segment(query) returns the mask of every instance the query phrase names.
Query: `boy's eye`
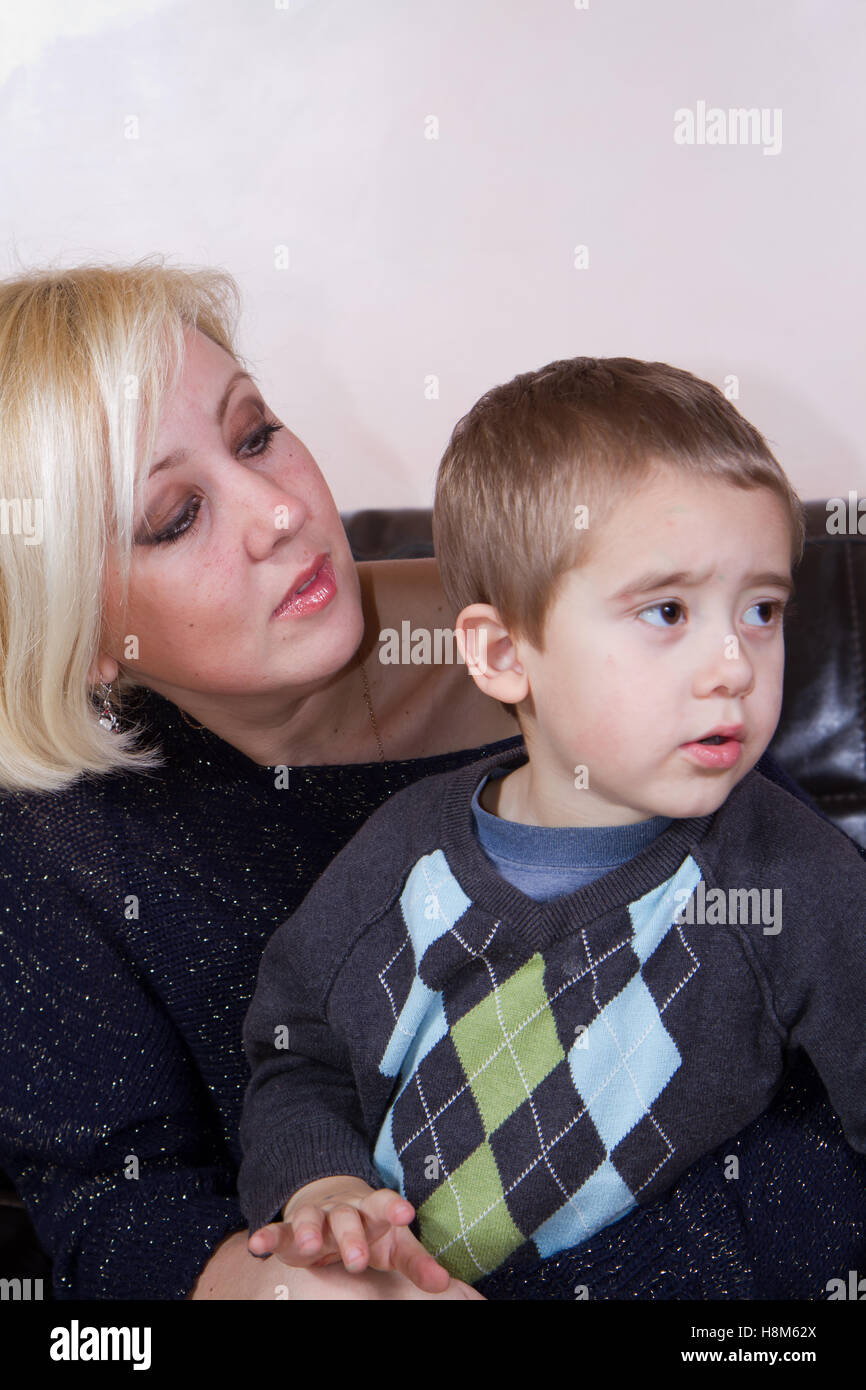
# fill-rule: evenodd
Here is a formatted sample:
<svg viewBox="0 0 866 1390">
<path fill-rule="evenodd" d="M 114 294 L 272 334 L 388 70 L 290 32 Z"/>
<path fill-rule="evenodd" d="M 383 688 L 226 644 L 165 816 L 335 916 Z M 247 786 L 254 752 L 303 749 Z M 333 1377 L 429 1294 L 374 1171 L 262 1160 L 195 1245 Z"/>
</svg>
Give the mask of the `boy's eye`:
<svg viewBox="0 0 866 1390">
<path fill-rule="evenodd" d="M 647 620 L 650 625 L 660 627 L 671 627 L 677 625 L 678 619 L 683 610 L 683 606 L 678 601 L 663 601 L 641 611 L 637 616 L 644 619 L 650 614 L 662 614 L 661 622 Z"/>
<path fill-rule="evenodd" d="M 771 625 L 775 618 L 781 617 L 785 609 L 785 604 L 778 600 L 771 601 L 767 600 L 754 604 L 748 611 L 748 613 L 758 610 L 762 610 L 766 615 L 766 621 L 762 621 L 754 625 L 761 627 L 766 627 Z"/>
<path fill-rule="evenodd" d="M 663 601 L 641 611 L 637 616 L 647 621 L 650 625 L 658 627 L 672 627 L 678 624 L 679 617 L 684 611 L 682 604 L 677 601 Z M 786 604 L 779 600 L 765 600 L 752 605 L 747 614 L 757 611 L 762 615 L 757 622 L 747 624 L 762 628 L 768 627 L 785 612 Z M 652 618 L 647 615 L 660 615 Z"/>
</svg>

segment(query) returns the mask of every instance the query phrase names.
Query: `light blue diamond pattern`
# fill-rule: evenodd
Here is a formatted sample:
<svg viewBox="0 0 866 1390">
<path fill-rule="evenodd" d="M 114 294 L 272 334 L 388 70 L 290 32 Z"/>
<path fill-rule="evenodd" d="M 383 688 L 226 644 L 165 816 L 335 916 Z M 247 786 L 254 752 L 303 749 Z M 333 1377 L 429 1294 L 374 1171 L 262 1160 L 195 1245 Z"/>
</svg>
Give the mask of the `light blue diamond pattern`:
<svg viewBox="0 0 866 1390">
<path fill-rule="evenodd" d="M 440 997 L 422 982 L 417 973 L 418 965 L 431 944 L 449 931 L 470 906 L 470 901 L 453 875 L 443 851 L 437 850 L 418 860 L 410 871 L 400 899 L 401 909 L 415 957 L 416 973 L 407 998 L 402 1008 L 380 1063 L 380 1071 L 387 1076 L 396 1076 L 400 1070 L 403 1060 L 434 1000 Z M 434 1037 L 429 1046 L 433 1046 L 438 1039 Z"/>
<path fill-rule="evenodd" d="M 401 1069 L 402 1084 L 385 1116 L 374 1147 L 373 1161 L 387 1186 L 405 1195 L 403 1167 L 394 1145 L 392 1130 L 392 1118 L 396 1104 L 423 1059 L 449 1030 L 441 993 L 432 994 L 428 989 L 432 1002 L 405 1056 Z"/>
<path fill-rule="evenodd" d="M 681 1055 L 665 1027 L 656 1003 L 639 973 L 601 1011 L 569 1053 L 568 1059 L 574 1085 L 583 1099 L 609 1153 L 642 1118 L 682 1063 Z M 679 888 L 693 889 L 701 874 L 694 860 L 688 856 L 676 874 L 630 907 L 634 935 L 633 946 L 642 966 L 666 935 L 682 905 L 674 896 Z"/>
<path fill-rule="evenodd" d="M 566 1204 L 550 1216 L 533 1234 L 533 1239 L 543 1259 L 588 1240 L 596 1231 L 618 1219 L 637 1205 L 633 1194 L 608 1157 L 595 1171 Z"/>
<path fill-rule="evenodd" d="M 677 900 L 676 895 L 680 889 L 691 895 L 703 875 L 692 856 L 687 856 L 683 863 L 673 876 L 649 892 L 629 907 L 634 933 L 632 945 L 643 966 L 671 928 L 675 919 L 685 904 L 686 899 Z"/>
</svg>

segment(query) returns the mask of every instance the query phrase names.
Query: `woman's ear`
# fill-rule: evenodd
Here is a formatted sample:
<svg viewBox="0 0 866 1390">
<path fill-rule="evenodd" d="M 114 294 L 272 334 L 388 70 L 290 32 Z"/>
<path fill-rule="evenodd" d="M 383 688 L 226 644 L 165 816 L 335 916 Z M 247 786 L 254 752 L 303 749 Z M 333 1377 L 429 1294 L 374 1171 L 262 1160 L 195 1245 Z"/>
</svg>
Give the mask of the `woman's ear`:
<svg viewBox="0 0 866 1390">
<path fill-rule="evenodd" d="M 496 609 L 488 604 L 477 603 L 465 607 L 457 616 L 455 630 L 459 651 L 475 683 L 484 694 L 507 704 L 519 704 L 529 693 L 528 679 L 519 658 L 519 651 Z"/>
<path fill-rule="evenodd" d="M 91 667 L 89 675 L 90 684 L 94 688 L 102 683 L 109 686 L 117 679 L 119 669 L 117 661 L 104 652 L 100 652 Z"/>
</svg>

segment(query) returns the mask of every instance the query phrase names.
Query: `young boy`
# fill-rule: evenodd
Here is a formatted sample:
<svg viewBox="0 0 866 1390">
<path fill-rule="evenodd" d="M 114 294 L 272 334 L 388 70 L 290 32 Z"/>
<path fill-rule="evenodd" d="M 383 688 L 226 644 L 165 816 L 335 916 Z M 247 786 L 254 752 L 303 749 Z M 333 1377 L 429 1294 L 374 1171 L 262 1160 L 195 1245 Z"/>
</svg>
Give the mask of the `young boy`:
<svg viewBox="0 0 866 1390">
<path fill-rule="evenodd" d="M 784 661 L 783 618 L 804 536 L 801 505 L 762 437 L 715 388 L 681 370 L 624 359 L 553 362 L 488 393 L 456 427 L 438 475 L 433 524 L 440 570 L 472 676 L 484 692 L 516 709 L 525 745 L 409 786 L 376 810 L 266 947 L 244 1036 L 252 1073 L 243 1115 L 240 1199 L 251 1230 L 250 1251 L 303 1265 L 342 1259 L 348 1269 L 395 1268 L 429 1292 L 446 1288 L 449 1273 L 472 1284 L 507 1258 L 537 1259 L 575 1245 L 669 1187 L 696 1158 L 736 1134 L 769 1105 L 793 1048 L 810 1054 L 854 1149 L 866 1152 L 866 866 L 848 838 L 755 768 L 780 718 Z"/>
</svg>

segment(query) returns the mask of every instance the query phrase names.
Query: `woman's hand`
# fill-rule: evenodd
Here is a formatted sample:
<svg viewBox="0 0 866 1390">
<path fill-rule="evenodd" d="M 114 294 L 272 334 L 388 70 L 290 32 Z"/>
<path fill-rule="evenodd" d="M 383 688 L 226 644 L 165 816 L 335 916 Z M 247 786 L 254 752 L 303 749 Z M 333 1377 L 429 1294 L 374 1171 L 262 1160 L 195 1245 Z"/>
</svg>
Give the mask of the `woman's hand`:
<svg viewBox="0 0 866 1390">
<path fill-rule="evenodd" d="M 383 1300 L 485 1301 L 483 1295 L 461 1281 L 451 1277 L 447 1289 L 438 1293 L 424 1291 L 406 1277 L 396 1272 L 367 1269 L 363 1274 L 350 1274 L 340 1261 L 328 1266 L 308 1269 L 289 1268 L 285 1266 L 272 1275 L 273 1291 L 269 1297 L 292 1300 L 360 1300 L 364 1301 Z"/>
<path fill-rule="evenodd" d="M 399 1272 L 368 1269 L 359 1274 L 349 1273 L 341 1262 L 310 1269 L 291 1268 L 272 1259 L 262 1260 L 253 1257 L 246 1246 L 251 1232 L 243 1230 L 230 1234 L 215 1250 L 188 1296 L 192 1300 L 245 1300 L 266 1301 L 283 1300 L 366 1301 L 397 1300 L 485 1301 L 480 1292 L 452 1277 L 447 1288 L 441 1293 L 424 1292 Z"/>
</svg>

